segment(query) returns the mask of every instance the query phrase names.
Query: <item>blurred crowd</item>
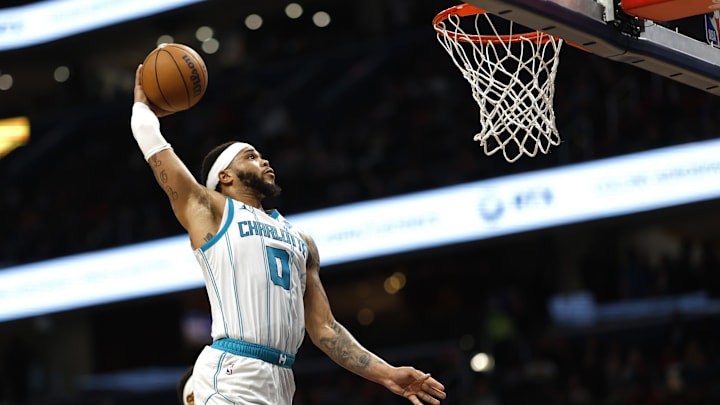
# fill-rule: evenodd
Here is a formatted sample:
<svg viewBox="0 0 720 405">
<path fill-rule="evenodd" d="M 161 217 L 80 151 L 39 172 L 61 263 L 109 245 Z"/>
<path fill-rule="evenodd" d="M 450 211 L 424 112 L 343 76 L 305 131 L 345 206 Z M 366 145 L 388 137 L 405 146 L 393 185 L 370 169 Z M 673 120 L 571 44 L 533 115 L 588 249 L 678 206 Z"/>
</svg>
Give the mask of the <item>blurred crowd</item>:
<svg viewBox="0 0 720 405">
<path fill-rule="evenodd" d="M 678 313 L 568 326 L 556 322 L 548 311 L 548 298 L 561 292 L 568 279 L 580 277 L 579 288 L 592 292 L 600 303 L 647 299 L 701 291 L 708 285 L 701 270 L 716 259 L 707 251 L 695 257 L 683 248 L 668 256 L 662 266 L 657 266 L 642 249 L 629 256 L 622 247 L 609 249 L 602 263 L 607 273 L 603 287 L 581 278 L 585 272 L 601 270 L 585 267 L 596 255 L 585 255 L 568 275 L 560 270 L 562 260 L 553 251 L 551 238 L 532 237 L 509 244 L 494 244 L 415 257 L 365 267 L 365 278 L 407 270 L 409 284 L 399 293 L 408 312 L 377 312 L 375 322 L 365 328 L 352 317 L 337 318 L 365 345 L 393 364 L 409 364 L 428 371 L 445 384 L 448 397 L 442 404 L 455 405 L 547 404 L 554 405 L 707 405 L 720 403 L 720 313 Z M 339 368 L 308 342 L 301 347 L 295 369 L 297 384 L 296 405 L 353 404 L 403 404 L 408 402 L 381 387 Z M 12 402 L 22 388 L 18 372 L 24 368 L 2 362 L 6 366 L 0 372 L 0 396 L 12 404 L 35 403 L 65 405 L 172 404 L 170 390 L 163 396 L 131 391 L 84 392 L 67 401 Z M 629 289 L 627 281 L 637 265 L 646 268 L 649 276 L 645 291 Z M 40 368 L 24 389 L 41 389 L 53 379 L 43 375 L 49 368 Z M 672 285 L 660 282 L 665 266 L 683 270 Z M 471 368 L 471 358 L 478 353 L 486 353 L 490 359 L 481 371 Z M 133 346 L 132 355 L 153 358 L 154 347 Z M 21 344 L 12 347 L 13 359 L 28 355 Z M 605 236 L 620 236 L 627 228 L 612 226 Z M 328 284 L 331 302 L 355 298 L 333 296 L 333 282 Z M 691 251 L 702 247 L 703 240 L 685 244 Z M 102 356 L 131 356 L 123 349 Z M 180 361 L 180 357 L 169 341 L 167 349 Z M 189 351 L 187 361 L 193 361 L 197 348 Z M 103 347 L 113 347 L 113 340 L 104 340 Z"/>
<path fill-rule="evenodd" d="M 418 315 L 411 319 L 387 321 L 388 325 L 372 325 L 370 329 L 381 329 L 387 333 L 370 344 L 395 344 L 398 349 L 385 352 L 391 361 L 411 362 L 431 372 L 448 386 L 447 404 L 477 405 L 524 404 L 581 405 L 704 405 L 720 403 L 720 314 L 705 312 L 664 314 L 648 305 L 648 316 L 570 326 L 559 324 L 548 312 L 548 298 L 562 291 L 563 277 L 557 269 L 560 260 L 533 238 L 508 247 L 477 249 L 458 255 L 449 254 L 433 259 L 410 261 L 414 282 L 427 287 L 414 292 L 415 297 L 409 301 Z M 716 254 L 705 251 L 691 260 L 686 248 L 701 249 L 704 242 L 685 242 L 683 249 L 666 257 L 662 265 L 654 265 L 642 248 L 631 255 L 621 248 L 609 249 L 607 257 L 600 260 L 603 269 L 587 264 L 598 256 L 593 254 L 579 261 L 571 277 L 592 273 L 604 275 L 604 286 L 583 279 L 578 286 L 596 295 L 598 303 L 629 302 L 708 290 L 709 280 L 717 280 Z M 331 366 L 309 370 L 299 366 L 298 371 L 298 404 L 399 404 L 404 403 L 382 389 L 353 376 L 340 374 Z M 488 368 L 480 372 L 472 371 L 470 360 L 475 353 L 486 353 L 493 359 Z M 418 334 L 423 334 L 432 344 L 402 346 L 402 340 L 410 341 Z M 630 287 L 640 267 L 647 272 L 641 289 Z M 671 283 L 663 282 L 668 267 L 678 270 Z M 511 258 L 512 252 L 522 252 L 523 258 Z M 716 288 L 709 296 L 720 297 Z M 442 339 L 455 335 L 455 340 Z M 623 233 L 620 227 L 613 232 Z"/>
<path fill-rule="evenodd" d="M 287 214 L 548 167 L 552 167 L 714 137 L 720 132 L 717 97 L 627 66 L 584 54 L 568 46 L 563 52 L 556 84 L 555 110 L 563 143 L 546 155 L 522 159 L 511 165 L 498 156 L 486 157 L 472 138 L 479 128 L 477 107 L 468 85 L 430 33 L 404 39 L 386 40 L 348 50 L 346 46 L 317 56 L 254 67 L 245 66 L 211 70 L 212 84 L 204 100 L 191 110 L 162 119 L 163 134 L 194 173 L 198 173 L 202 158 L 213 146 L 231 138 L 253 142 L 272 163 L 285 193 L 272 204 Z M 67 110 L 33 117 L 33 142 L 0 161 L 4 174 L 1 203 L 6 228 L 15 230 L 2 244 L 3 264 L 10 265 L 114 246 L 181 233 L 129 132 L 129 109 L 132 97 L 129 90 L 101 104 L 68 106 Z"/>
</svg>

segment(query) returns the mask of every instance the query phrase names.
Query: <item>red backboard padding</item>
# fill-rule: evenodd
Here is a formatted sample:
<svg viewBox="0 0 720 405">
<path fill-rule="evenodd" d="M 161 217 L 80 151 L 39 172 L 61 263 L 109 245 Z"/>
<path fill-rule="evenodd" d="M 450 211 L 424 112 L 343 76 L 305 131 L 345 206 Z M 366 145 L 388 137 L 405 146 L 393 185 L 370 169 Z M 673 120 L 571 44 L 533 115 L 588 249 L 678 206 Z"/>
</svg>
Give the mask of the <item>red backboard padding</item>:
<svg viewBox="0 0 720 405">
<path fill-rule="evenodd" d="M 645 19 L 659 22 L 677 20 L 683 18 L 701 14 L 709 13 L 714 11 L 720 9 L 720 5 L 712 0 L 621 0 L 621 6 L 624 12 L 633 16 Z"/>
</svg>

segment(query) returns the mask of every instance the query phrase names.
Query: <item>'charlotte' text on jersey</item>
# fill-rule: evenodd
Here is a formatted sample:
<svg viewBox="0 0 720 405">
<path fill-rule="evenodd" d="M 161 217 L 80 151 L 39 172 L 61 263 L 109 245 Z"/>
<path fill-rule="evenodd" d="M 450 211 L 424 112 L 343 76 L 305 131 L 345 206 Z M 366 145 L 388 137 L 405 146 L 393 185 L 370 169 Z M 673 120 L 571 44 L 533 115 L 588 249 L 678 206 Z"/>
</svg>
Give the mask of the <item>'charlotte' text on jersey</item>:
<svg viewBox="0 0 720 405">
<path fill-rule="evenodd" d="M 287 243 L 302 254 L 303 257 L 307 258 L 307 246 L 304 240 L 284 229 L 278 229 L 278 227 L 265 223 L 257 221 L 241 221 L 237 223 L 239 227 L 241 237 L 246 237 L 255 235 L 260 236 L 267 237 Z"/>
</svg>

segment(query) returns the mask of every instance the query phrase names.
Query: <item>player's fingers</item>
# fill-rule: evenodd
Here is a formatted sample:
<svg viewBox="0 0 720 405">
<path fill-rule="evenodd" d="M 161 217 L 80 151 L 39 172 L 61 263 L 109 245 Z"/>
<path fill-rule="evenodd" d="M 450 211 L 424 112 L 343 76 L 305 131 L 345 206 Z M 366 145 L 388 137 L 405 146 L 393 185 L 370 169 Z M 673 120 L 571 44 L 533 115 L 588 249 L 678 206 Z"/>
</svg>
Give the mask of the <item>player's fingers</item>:
<svg viewBox="0 0 720 405">
<path fill-rule="evenodd" d="M 418 380 L 419 380 L 423 383 L 427 382 L 431 377 L 432 376 L 428 373 L 419 372 L 420 374 L 418 378 L 417 376 Z"/>
<path fill-rule="evenodd" d="M 434 390 L 433 388 L 430 395 L 431 395 L 436 398 L 441 399 L 445 399 L 447 395 L 444 391 Z"/>
<path fill-rule="evenodd" d="M 431 404 L 436 405 L 440 403 L 438 399 L 434 396 L 426 392 L 422 392 L 417 395 L 418 401 L 422 404 Z M 422 400 L 422 402 L 419 401 Z"/>
<path fill-rule="evenodd" d="M 444 393 L 445 387 L 439 382 L 433 379 L 431 379 L 426 382 L 427 391 L 440 394 L 445 395 Z"/>
<path fill-rule="evenodd" d="M 416 395 L 411 395 L 407 397 L 410 402 L 411 402 L 415 405 L 423 405 L 423 404 L 418 398 Z"/>
</svg>

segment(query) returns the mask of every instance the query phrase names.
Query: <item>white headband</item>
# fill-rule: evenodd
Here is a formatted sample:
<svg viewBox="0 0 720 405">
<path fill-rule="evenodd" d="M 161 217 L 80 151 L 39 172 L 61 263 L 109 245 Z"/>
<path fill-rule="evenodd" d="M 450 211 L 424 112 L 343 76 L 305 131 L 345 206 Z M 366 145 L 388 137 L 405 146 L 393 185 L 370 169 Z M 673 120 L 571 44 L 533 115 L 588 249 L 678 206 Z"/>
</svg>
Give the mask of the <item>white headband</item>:
<svg viewBox="0 0 720 405">
<path fill-rule="evenodd" d="M 183 403 L 184 405 L 188 405 L 188 401 L 187 399 L 189 394 L 194 394 L 193 385 L 193 376 L 191 375 L 186 382 L 183 389 Z"/>
<path fill-rule="evenodd" d="M 216 159 L 208 173 L 206 181 L 206 187 L 212 190 L 215 190 L 219 182 L 219 173 L 228 167 L 238 153 L 246 148 L 253 148 L 251 144 L 240 142 L 236 142 L 227 147 Z"/>
</svg>

